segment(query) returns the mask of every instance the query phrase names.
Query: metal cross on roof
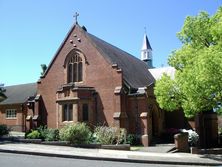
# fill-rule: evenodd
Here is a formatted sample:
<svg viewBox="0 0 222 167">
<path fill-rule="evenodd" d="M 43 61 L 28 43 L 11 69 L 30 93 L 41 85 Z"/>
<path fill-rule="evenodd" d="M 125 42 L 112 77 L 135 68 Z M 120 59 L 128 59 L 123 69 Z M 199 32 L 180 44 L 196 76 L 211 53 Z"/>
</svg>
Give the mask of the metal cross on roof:
<svg viewBox="0 0 222 167">
<path fill-rule="evenodd" d="M 76 12 L 74 16 L 73 17 L 75 18 L 75 22 L 78 23 L 77 19 L 79 15 L 80 14 Z"/>
</svg>

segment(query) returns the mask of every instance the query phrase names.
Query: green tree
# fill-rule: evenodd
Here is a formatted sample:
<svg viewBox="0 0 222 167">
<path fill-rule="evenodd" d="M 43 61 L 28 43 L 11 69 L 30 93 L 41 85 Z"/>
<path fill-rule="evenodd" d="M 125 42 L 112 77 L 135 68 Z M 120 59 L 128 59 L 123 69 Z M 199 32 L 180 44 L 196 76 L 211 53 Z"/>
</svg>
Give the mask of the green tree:
<svg viewBox="0 0 222 167">
<path fill-rule="evenodd" d="M 5 94 L 4 93 L 4 84 L 0 84 L 0 102 L 6 98 Z"/>
<path fill-rule="evenodd" d="M 156 82 L 155 90 L 154 91 L 161 108 L 171 111 L 181 108 L 183 109 L 187 117 L 193 117 L 196 113 L 201 112 L 216 110 L 220 113 L 222 102 L 222 7 L 220 7 L 216 13 L 212 16 L 205 12 L 201 12 L 196 16 L 188 16 L 185 21 L 182 30 L 177 35 L 182 43 L 182 47 L 171 54 L 168 60 L 170 65 L 174 67 L 176 70 L 174 81 L 170 77 L 164 76 Z"/>
<path fill-rule="evenodd" d="M 45 64 L 41 64 L 42 72 L 41 71 L 41 75 L 42 77 L 47 69 L 47 65 Z"/>
</svg>

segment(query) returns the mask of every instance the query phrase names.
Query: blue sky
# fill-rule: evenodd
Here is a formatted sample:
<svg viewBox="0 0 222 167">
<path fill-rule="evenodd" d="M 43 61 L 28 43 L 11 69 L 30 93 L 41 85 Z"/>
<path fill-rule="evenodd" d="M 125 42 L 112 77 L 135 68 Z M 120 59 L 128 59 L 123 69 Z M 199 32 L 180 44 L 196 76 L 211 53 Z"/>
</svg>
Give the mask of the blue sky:
<svg viewBox="0 0 222 167">
<path fill-rule="evenodd" d="M 49 64 L 56 51 L 74 22 L 73 16 L 76 11 L 80 14 L 78 21 L 80 25 L 84 25 L 90 33 L 95 35 L 104 40 L 126 51 L 139 58 L 140 58 L 140 52 L 144 31 L 144 27 L 146 27 L 147 34 L 153 50 L 153 63 L 155 67 L 167 66 L 167 59 L 170 53 L 181 46 L 181 44 L 175 35 L 182 27 L 185 17 L 189 15 L 196 15 L 201 11 L 206 11 L 213 15 L 221 4 L 222 6 L 222 0 L 130 0 L 84 0 L 18 0 L 0 0 L 0 82 L 6 85 L 11 85 L 34 82 L 38 81 L 41 71 L 40 64 Z"/>
</svg>

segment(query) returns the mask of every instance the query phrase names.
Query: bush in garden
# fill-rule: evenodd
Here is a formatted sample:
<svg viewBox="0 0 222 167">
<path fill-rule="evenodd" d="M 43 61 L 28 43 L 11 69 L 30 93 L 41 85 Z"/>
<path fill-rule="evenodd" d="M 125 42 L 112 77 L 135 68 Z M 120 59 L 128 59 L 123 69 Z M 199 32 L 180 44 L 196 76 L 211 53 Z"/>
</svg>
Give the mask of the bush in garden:
<svg viewBox="0 0 222 167">
<path fill-rule="evenodd" d="M 57 129 L 47 128 L 47 126 L 41 126 L 38 128 L 36 129 L 38 130 L 40 134 L 40 138 L 46 141 L 58 141 L 59 139 L 59 130 Z"/>
<path fill-rule="evenodd" d="M 32 139 L 40 139 L 41 137 L 41 135 L 39 131 L 37 130 L 33 130 L 25 136 L 27 137 L 25 138 Z"/>
<path fill-rule="evenodd" d="M 6 126 L 8 125 L 2 125 L 4 124 L 0 125 L 0 137 L 4 135 L 8 135 L 10 131 L 10 129 Z"/>
<path fill-rule="evenodd" d="M 96 139 L 97 142 L 101 144 L 113 144 L 115 138 L 115 134 L 114 129 L 109 127 L 103 126 L 99 126 L 97 127 L 96 127 L 94 131 L 94 135 Z"/>
<path fill-rule="evenodd" d="M 84 123 L 75 123 L 77 124 L 73 124 L 67 125 L 61 129 L 60 128 L 59 135 L 60 139 L 64 141 L 68 141 L 72 144 L 88 144 L 90 142 L 91 134 L 92 134 L 89 127 Z"/>
<path fill-rule="evenodd" d="M 126 143 L 134 146 L 136 145 L 140 145 L 141 143 L 139 138 L 134 134 L 128 134 L 126 139 Z"/>
<path fill-rule="evenodd" d="M 94 136 L 97 142 L 97 143 L 104 144 L 122 144 L 126 142 L 126 130 L 124 129 L 113 127 L 101 126 L 99 126 L 95 128 L 94 132 Z"/>
<path fill-rule="evenodd" d="M 199 138 L 199 136 L 194 130 L 188 129 L 190 130 L 182 129 L 179 131 L 188 133 L 188 142 L 190 146 L 196 146 L 198 142 Z"/>
<path fill-rule="evenodd" d="M 126 129 L 122 128 L 117 128 L 116 135 L 116 144 L 125 144 L 126 142 L 127 134 Z"/>
<path fill-rule="evenodd" d="M 45 140 L 46 137 L 48 132 L 47 126 L 41 126 L 37 128 L 37 129 L 40 134 L 40 138 L 44 140 Z"/>
<path fill-rule="evenodd" d="M 47 132 L 44 140 L 49 141 L 58 141 L 59 139 L 59 130 L 58 129 L 54 129 L 51 128 L 47 129 Z"/>
</svg>

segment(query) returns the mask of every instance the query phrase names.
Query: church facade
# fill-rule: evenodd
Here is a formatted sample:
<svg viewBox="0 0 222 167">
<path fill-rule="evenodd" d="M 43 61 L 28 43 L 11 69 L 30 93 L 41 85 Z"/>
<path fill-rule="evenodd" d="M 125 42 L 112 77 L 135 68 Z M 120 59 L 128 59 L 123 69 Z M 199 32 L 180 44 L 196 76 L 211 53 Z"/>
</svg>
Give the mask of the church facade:
<svg viewBox="0 0 222 167">
<path fill-rule="evenodd" d="M 25 131 L 42 125 L 46 125 L 50 128 L 60 128 L 68 124 L 79 122 L 86 122 L 89 126 L 94 127 L 98 125 L 113 126 L 126 129 L 128 133 L 137 135 L 142 138 L 142 142 L 146 147 L 151 141 L 153 136 L 159 136 L 163 132 L 165 125 L 165 112 L 159 108 L 154 96 L 153 90 L 155 79 L 147 68 L 153 68 L 152 63 L 152 49 L 145 33 L 143 45 L 141 52 L 141 60 L 95 36 L 87 32 L 86 28 L 81 26 L 76 22 L 70 30 L 61 45 L 52 59 L 47 69 L 35 85 L 35 90 L 26 95 L 26 99 L 19 105 L 23 107 L 21 116 L 18 115 L 14 117 L 12 123 L 21 127 L 20 130 Z M 13 108 L 13 101 L 4 105 L 4 99 L 0 104 L 0 124 L 4 123 L 11 126 L 5 121 L 6 107 Z M 19 120 L 22 116 L 22 121 L 18 125 L 15 120 Z M 11 99 L 15 98 L 14 95 L 11 95 Z"/>
<path fill-rule="evenodd" d="M 133 133 L 141 136 L 145 135 L 148 141 L 148 134 L 152 134 L 151 120 L 149 120 L 152 108 L 153 108 L 151 100 L 149 101 L 147 91 L 152 92 L 152 88 L 155 80 L 148 70 L 148 66 L 145 62 L 140 60 L 116 47 L 100 39 L 89 33 L 83 28 L 76 23 L 71 29 L 52 60 L 44 74 L 37 83 L 37 96 L 39 96 L 39 100 L 35 101 L 34 110 L 42 119 L 40 123 L 46 124 L 52 128 L 60 128 L 69 123 L 82 122 L 87 122 L 90 126 L 103 125 L 119 127 L 127 129 L 128 133 Z"/>
</svg>

